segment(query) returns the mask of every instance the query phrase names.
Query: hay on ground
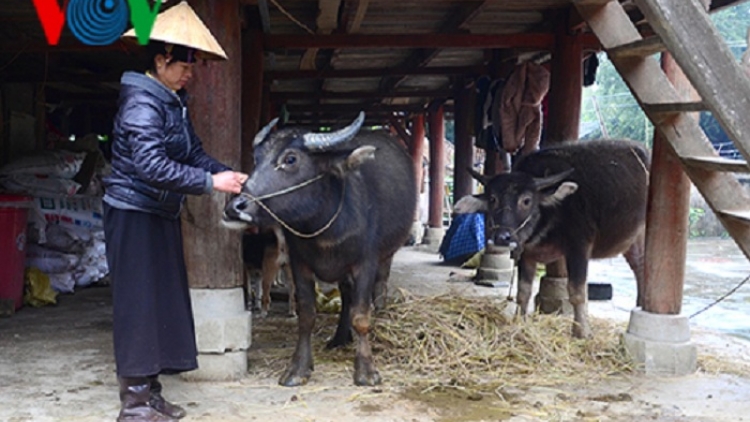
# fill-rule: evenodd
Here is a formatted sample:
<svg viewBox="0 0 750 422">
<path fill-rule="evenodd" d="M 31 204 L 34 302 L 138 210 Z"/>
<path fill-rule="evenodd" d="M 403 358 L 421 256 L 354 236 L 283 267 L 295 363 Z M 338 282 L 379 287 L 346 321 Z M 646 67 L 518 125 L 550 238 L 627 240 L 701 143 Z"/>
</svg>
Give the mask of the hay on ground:
<svg viewBox="0 0 750 422">
<path fill-rule="evenodd" d="M 373 345 L 376 357 L 380 364 L 418 376 L 461 383 L 476 384 L 485 383 L 551 385 L 578 380 L 587 380 L 613 374 L 632 373 L 632 362 L 620 345 L 619 337 L 625 327 L 606 321 L 590 318 L 594 335 L 593 339 L 582 340 L 571 337 L 571 316 L 531 315 L 523 319 L 516 317 L 506 308 L 510 303 L 490 298 L 470 298 L 445 295 L 430 297 L 417 297 L 402 291 L 398 299 L 389 305 L 383 313 L 376 316 L 373 327 Z"/>
<path fill-rule="evenodd" d="M 385 373 L 398 374 L 391 382 L 419 385 L 444 385 L 495 388 L 499 386 L 552 385 L 587 381 L 614 374 L 632 373 L 633 367 L 631 361 L 620 345 L 619 335 L 625 330 L 625 325 L 590 318 L 594 337 L 583 341 L 571 337 L 571 316 L 531 315 L 522 320 L 507 310 L 508 302 L 486 297 L 470 298 L 448 294 L 431 297 L 418 297 L 401 290 L 396 298 L 383 311 L 373 314 L 371 340 L 377 366 Z M 257 371 L 259 366 L 278 375 L 289 361 L 296 339 L 296 321 L 287 319 L 277 324 L 255 324 L 255 334 L 265 337 L 266 346 L 254 351 Z M 335 351 L 326 350 L 324 344 L 336 328 L 337 315 L 319 315 L 314 341 L 316 363 L 339 363 L 352 366 L 353 348 Z M 317 365 L 318 373 L 322 367 Z"/>
</svg>

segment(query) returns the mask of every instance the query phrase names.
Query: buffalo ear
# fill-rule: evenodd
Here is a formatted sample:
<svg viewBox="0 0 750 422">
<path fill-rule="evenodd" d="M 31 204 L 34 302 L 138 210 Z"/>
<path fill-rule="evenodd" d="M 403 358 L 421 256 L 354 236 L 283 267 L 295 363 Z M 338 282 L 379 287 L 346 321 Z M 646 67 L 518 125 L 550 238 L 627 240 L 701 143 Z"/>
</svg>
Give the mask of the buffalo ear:
<svg viewBox="0 0 750 422">
<path fill-rule="evenodd" d="M 468 195 L 463 197 L 454 205 L 453 212 L 456 214 L 462 214 L 482 212 L 486 212 L 488 207 L 487 206 L 487 199 L 480 195 Z"/>
<path fill-rule="evenodd" d="M 355 171 L 364 163 L 375 158 L 376 147 L 369 145 L 365 145 L 357 148 L 350 152 L 332 154 L 329 160 L 325 160 L 327 169 L 339 178 L 343 178 L 348 172 Z"/>
<path fill-rule="evenodd" d="M 483 185 L 487 186 L 487 184 L 491 178 L 483 175 L 477 172 L 472 168 L 468 166 L 467 170 L 472 177 Z"/>
<path fill-rule="evenodd" d="M 375 158 L 375 152 L 377 148 L 370 145 L 366 145 L 359 147 L 350 153 L 346 160 L 346 166 L 348 170 L 354 170 L 358 168 L 365 162 L 371 160 Z"/>
<path fill-rule="evenodd" d="M 548 195 L 544 195 L 540 201 L 540 205 L 544 207 L 550 207 L 559 205 L 566 197 L 572 194 L 577 191 L 579 185 L 574 182 L 567 181 L 560 184 L 554 193 Z"/>
</svg>

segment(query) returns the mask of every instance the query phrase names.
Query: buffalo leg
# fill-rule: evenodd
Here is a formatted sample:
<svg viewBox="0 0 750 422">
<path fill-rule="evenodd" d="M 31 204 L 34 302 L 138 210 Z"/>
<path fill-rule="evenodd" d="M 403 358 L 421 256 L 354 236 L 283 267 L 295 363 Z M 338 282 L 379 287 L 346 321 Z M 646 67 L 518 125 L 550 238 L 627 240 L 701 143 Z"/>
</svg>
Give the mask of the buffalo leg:
<svg viewBox="0 0 750 422">
<path fill-rule="evenodd" d="M 591 336 L 591 330 L 588 322 L 587 307 L 587 286 L 588 254 L 583 250 L 577 251 L 571 249 L 566 257 L 566 264 L 568 271 L 568 288 L 569 300 L 573 308 L 574 314 L 574 323 L 572 329 L 572 335 L 577 338 L 587 338 Z"/>
<path fill-rule="evenodd" d="M 642 230 L 627 251 L 623 254 L 630 267 L 634 274 L 637 284 L 637 299 L 636 306 L 641 307 L 643 306 L 645 287 L 645 266 L 644 262 L 645 254 L 645 234 Z"/>
<path fill-rule="evenodd" d="M 275 244 L 273 245 L 265 246 L 263 257 L 261 273 L 261 309 L 260 316 L 265 318 L 268 314 L 271 300 L 270 299 L 270 293 L 273 283 L 277 276 L 279 271 L 278 256 L 278 250 Z"/>
<path fill-rule="evenodd" d="M 284 273 L 284 283 L 287 288 L 288 294 L 288 315 L 292 317 L 296 316 L 296 306 L 297 308 L 295 285 L 293 276 L 290 265 L 286 263 L 281 265 Z"/>
<path fill-rule="evenodd" d="M 391 256 L 380 263 L 378 269 L 373 291 L 373 302 L 375 310 L 379 311 L 385 308 L 387 297 L 387 284 L 390 274 L 393 256 Z"/>
<path fill-rule="evenodd" d="M 309 270 L 304 271 L 304 275 L 293 266 L 294 281 L 296 285 L 298 312 L 298 342 L 290 365 L 280 379 L 279 383 L 284 386 L 296 386 L 306 384 L 310 377 L 314 368 L 311 344 L 311 336 L 315 323 L 316 314 L 314 280 L 312 274 Z"/>
<path fill-rule="evenodd" d="M 516 301 L 518 305 L 518 314 L 525 316 L 528 311 L 528 307 L 532 291 L 533 283 L 536 271 L 536 262 L 530 259 L 526 259 L 522 256 L 519 262 L 519 267 L 518 288 Z"/>
<path fill-rule="evenodd" d="M 348 277 L 347 280 L 339 283 L 339 287 L 342 306 L 336 331 L 333 337 L 326 345 L 327 350 L 345 346 L 349 344 L 353 341 L 351 325 L 351 313 L 352 291 L 352 281 Z"/>
<path fill-rule="evenodd" d="M 352 319 L 352 326 L 357 335 L 357 342 L 354 369 L 354 384 L 361 386 L 370 386 L 380 384 L 381 378 L 379 373 L 374 365 L 371 346 L 368 339 L 370 327 L 370 311 L 372 296 L 372 289 L 376 272 L 376 268 L 372 268 L 360 269 L 358 276 L 355 276 L 353 288 Z"/>
</svg>

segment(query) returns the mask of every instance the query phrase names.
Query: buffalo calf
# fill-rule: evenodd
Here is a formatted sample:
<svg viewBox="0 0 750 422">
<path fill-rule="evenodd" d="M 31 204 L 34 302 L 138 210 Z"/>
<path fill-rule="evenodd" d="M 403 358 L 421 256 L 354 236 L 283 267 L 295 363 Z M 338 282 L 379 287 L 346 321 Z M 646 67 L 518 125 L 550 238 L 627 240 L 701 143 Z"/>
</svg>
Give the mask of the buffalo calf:
<svg viewBox="0 0 750 422">
<path fill-rule="evenodd" d="M 568 273 L 568 289 L 570 302 L 574 309 L 573 336 L 588 337 L 591 333 L 587 318 L 587 297 L 586 282 L 589 259 L 612 257 L 622 253 L 633 271 L 638 284 L 638 305 L 642 305 L 644 234 L 649 164 L 649 156 L 641 144 L 630 141 L 603 140 L 599 141 L 580 141 L 543 149 L 520 159 L 510 173 L 487 177 L 478 174 L 469 169 L 473 177 L 484 185 L 486 191 L 478 197 L 486 203 L 487 222 L 491 243 L 512 247 L 519 262 L 519 282 L 517 300 L 522 315 L 527 312 L 537 263 L 550 263 L 564 258 Z"/>
<path fill-rule="evenodd" d="M 292 316 L 296 315 L 296 306 L 294 285 L 290 267 L 287 246 L 283 233 L 279 227 L 275 226 L 270 229 L 259 232 L 245 232 L 242 236 L 242 256 L 245 269 L 245 276 L 249 295 L 252 299 L 252 309 L 258 311 L 261 317 L 267 316 L 271 303 L 270 291 L 274 282 L 283 272 L 284 282 L 288 290 L 288 314 Z"/>
</svg>

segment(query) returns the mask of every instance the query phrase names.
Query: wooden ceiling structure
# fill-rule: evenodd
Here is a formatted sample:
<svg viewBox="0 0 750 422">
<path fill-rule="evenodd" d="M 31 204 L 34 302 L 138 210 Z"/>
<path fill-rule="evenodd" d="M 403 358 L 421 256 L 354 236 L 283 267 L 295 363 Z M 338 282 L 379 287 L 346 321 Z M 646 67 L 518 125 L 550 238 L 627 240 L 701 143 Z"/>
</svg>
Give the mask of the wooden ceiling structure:
<svg viewBox="0 0 750 422">
<path fill-rule="evenodd" d="M 479 75 L 500 76 L 509 66 L 525 60 L 547 61 L 556 41 L 555 31 L 562 19 L 571 32 L 587 32 L 586 26 L 568 0 L 240 0 L 243 26 L 261 26 L 264 51 L 264 95 L 271 114 L 284 113 L 289 123 L 327 125 L 349 120 L 358 110 L 366 110 L 371 124 L 387 123 L 395 117 L 400 119 L 423 111 L 434 101 L 440 101 L 450 113 L 455 93 Z M 43 84 L 49 106 L 84 103 L 114 108 L 120 75 L 125 70 L 140 68 L 136 51 L 120 42 L 102 47 L 83 46 L 65 26 L 59 45 L 48 46 L 32 0 L 4 0 L 0 12 L 0 83 L 19 82 Z M 599 50 L 598 40 L 591 34 L 584 34 L 584 51 Z M 637 8 L 623 0 L 633 21 L 644 20 Z M 736 2 L 732 0 L 714 0 L 712 8 L 717 9 Z M 161 7 L 169 7 L 177 1 L 167 0 Z"/>
</svg>

